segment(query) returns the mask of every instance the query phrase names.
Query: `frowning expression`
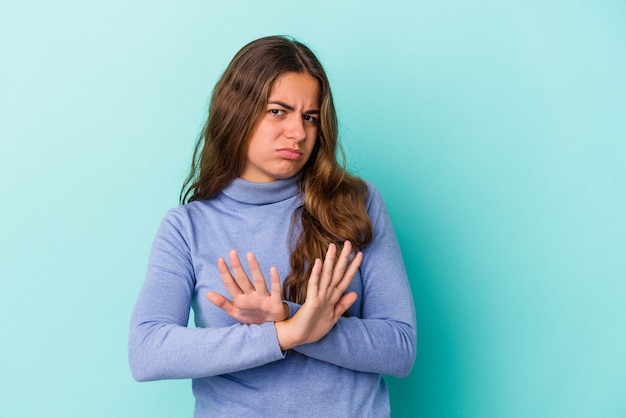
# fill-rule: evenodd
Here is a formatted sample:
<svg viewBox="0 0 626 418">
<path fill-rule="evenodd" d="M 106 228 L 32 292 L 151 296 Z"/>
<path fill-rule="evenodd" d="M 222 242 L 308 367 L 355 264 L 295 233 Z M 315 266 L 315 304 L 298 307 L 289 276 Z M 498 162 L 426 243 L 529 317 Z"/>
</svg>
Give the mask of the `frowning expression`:
<svg viewBox="0 0 626 418">
<path fill-rule="evenodd" d="M 302 169 L 308 160 L 315 145 L 318 131 L 319 117 L 319 82 L 310 75 L 305 73 L 285 73 L 276 79 L 270 93 L 264 114 L 249 140 L 246 165 L 240 177 L 253 182 L 269 182 L 294 176 Z"/>
</svg>

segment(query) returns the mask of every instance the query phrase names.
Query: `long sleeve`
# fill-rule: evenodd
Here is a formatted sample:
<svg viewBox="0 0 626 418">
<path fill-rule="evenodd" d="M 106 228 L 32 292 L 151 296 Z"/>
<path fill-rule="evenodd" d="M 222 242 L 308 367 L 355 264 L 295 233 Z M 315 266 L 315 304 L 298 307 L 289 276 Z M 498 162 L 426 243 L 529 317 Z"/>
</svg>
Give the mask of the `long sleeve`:
<svg viewBox="0 0 626 418">
<path fill-rule="evenodd" d="M 296 347 L 294 350 L 309 357 L 353 370 L 374 373 L 387 374 L 402 377 L 408 375 L 414 363 L 416 354 L 416 327 L 415 310 L 412 296 L 400 250 L 390 218 L 378 191 L 370 184 L 370 195 L 368 209 L 373 226 L 373 240 L 363 250 L 363 260 L 360 270 L 362 289 L 361 297 L 350 310 L 351 317 L 342 318 L 323 339 L 315 343 Z"/>
<path fill-rule="evenodd" d="M 185 211 L 183 207 L 170 211 L 163 221 L 152 246 L 146 277 L 132 314 L 129 336 L 129 362 L 134 379 L 141 381 L 162 379 L 206 377 L 248 369 L 282 359 L 284 355 L 279 348 L 274 325 L 270 323 L 249 326 L 238 324 L 207 328 L 188 328 L 187 324 L 195 285 L 195 272 L 191 256 L 189 223 L 185 222 Z"/>
</svg>

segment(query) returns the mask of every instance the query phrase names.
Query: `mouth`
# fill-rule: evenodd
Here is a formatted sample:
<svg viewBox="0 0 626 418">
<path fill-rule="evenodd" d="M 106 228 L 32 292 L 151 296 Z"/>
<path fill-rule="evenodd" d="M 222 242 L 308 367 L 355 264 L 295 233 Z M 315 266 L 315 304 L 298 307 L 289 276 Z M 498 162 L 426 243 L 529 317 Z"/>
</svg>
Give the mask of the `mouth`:
<svg viewBox="0 0 626 418">
<path fill-rule="evenodd" d="M 303 153 L 301 150 L 290 148 L 283 148 L 276 151 L 283 157 L 290 160 L 297 160 L 301 158 L 302 158 Z"/>
</svg>

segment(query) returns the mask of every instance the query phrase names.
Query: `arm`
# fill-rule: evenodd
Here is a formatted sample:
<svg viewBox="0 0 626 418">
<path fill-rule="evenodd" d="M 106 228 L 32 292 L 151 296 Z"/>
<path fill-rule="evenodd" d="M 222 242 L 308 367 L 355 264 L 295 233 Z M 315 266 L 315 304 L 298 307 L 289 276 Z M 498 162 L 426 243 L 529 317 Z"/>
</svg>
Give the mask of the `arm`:
<svg viewBox="0 0 626 418">
<path fill-rule="evenodd" d="M 355 305 L 360 304 L 361 311 L 359 317 L 355 315 L 348 318 L 342 317 L 327 335 L 318 342 L 293 347 L 293 350 L 310 357 L 350 369 L 367 372 L 387 374 L 402 377 L 408 375 L 414 363 L 416 352 L 416 325 L 414 305 L 399 246 L 389 217 L 381 197 L 376 189 L 370 186 L 370 195 L 368 208 L 374 231 L 372 242 L 363 249 L 363 260 L 360 268 L 363 290 L 361 298 Z"/>
<path fill-rule="evenodd" d="M 187 328 L 191 300 L 194 289 L 194 273 L 184 208 L 171 210 L 162 223 L 152 247 L 147 274 L 132 315 L 129 336 L 129 362 L 134 378 L 140 381 L 179 378 L 196 378 L 233 372 L 259 366 L 284 358 L 278 342 L 274 325 L 270 322 L 258 325 L 235 324 L 227 327 L 213 328 Z"/>
</svg>

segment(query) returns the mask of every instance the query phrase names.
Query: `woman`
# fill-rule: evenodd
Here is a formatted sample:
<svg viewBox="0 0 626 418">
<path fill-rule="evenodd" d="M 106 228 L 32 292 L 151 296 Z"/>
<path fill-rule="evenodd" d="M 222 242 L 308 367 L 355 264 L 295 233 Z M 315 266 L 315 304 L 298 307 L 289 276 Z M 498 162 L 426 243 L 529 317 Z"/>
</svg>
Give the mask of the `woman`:
<svg viewBox="0 0 626 418">
<path fill-rule="evenodd" d="M 214 89 L 207 124 L 196 146 L 191 171 L 181 193 L 181 206 L 168 212 L 159 229 L 152 248 L 147 274 L 133 313 L 129 339 L 129 358 L 133 376 L 138 380 L 192 378 L 196 416 L 253 416 L 380 417 L 389 415 L 388 393 L 382 374 L 406 376 L 414 363 L 416 342 L 414 307 L 400 251 L 387 213 L 378 191 L 370 184 L 348 174 L 337 160 L 337 121 L 327 76 L 314 54 L 302 43 L 283 37 L 265 37 L 249 43 L 237 53 Z M 196 328 L 187 328 L 190 308 L 194 309 Z M 246 253 L 247 272 L 238 255 Z M 269 275 L 262 272 L 270 265 Z"/>
</svg>

